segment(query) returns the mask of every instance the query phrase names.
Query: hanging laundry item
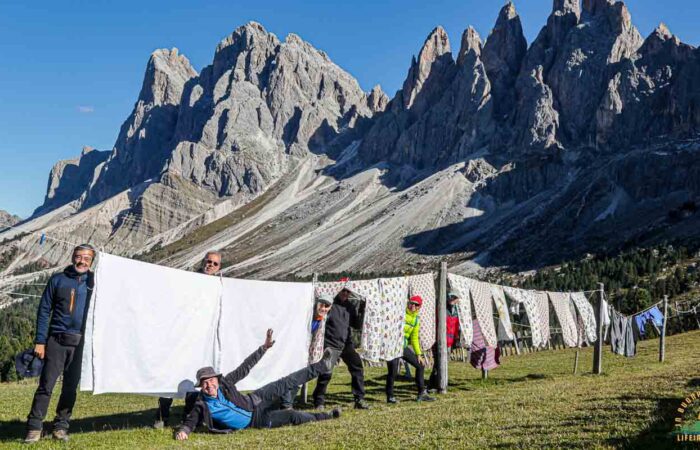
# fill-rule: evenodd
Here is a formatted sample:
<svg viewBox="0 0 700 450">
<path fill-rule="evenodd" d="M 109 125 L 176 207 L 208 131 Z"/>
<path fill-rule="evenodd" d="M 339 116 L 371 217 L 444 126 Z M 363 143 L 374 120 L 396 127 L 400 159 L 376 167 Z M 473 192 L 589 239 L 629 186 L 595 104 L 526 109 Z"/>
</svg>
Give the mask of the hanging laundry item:
<svg viewBox="0 0 700 450">
<path fill-rule="evenodd" d="M 458 304 L 458 310 L 461 337 L 460 344 L 462 347 L 467 348 L 471 345 L 473 337 L 471 304 L 469 288 L 465 281 L 466 279 L 450 273 L 448 273 L 449 290 L 457 292 L 459 296 L 460 300 Z"/>
<path fill-rule="evenodd" d="M 586 337 L 585 326 L 582 319 L 580 313 L 579 315 L 577 311 L 573 299 L 569 298 L 568 306 L 571 314 L 576 324 L 577 333 L 576 334 L 576 346 L 581 347 L 584 343 L 588 344 Z"/>
<path fill-rule="evenodd" d="M 488 345 L 482 332 L 482 329 L 479 322 L 476 318 L 472 323 L 473 329 L 473 340 L 471 345 L 470 362 L 473 367 L 480 369 L 490 370 L 498 367 L 500 363 L 500 351 L 497 347 Z"/>
<path fill-rule="evenodd" d="M 414 295 L 418 295 L 422 298 L 423 303 L 419 313 L 419 319 L 421 324 L 419 333 L 421 349 L 425 350 L 429 349 L 434 345 L 436 338 L 436 295 L 434 278 L 432 273 L 408 276 L 409 286 L 409 298 Z"/>
<path fill-rule="evenodd" d="M 633 320 L 630 318 L 619 313 L 613 309 L 611 313 L 611 331 L 610 338 L 612 351 L 616 354 L 631 357 L 636 354 L 636 339 L 633 327 Z"/>
<path fill-rule="evenodd" d="M 96 281 L 86 328 L 81 379 L 81 390 L 92 390 L 95 394 L 108 393 L 176 393 L 181 382 L 194 381 L 197 369 L 206 366 L 215 366 L 217 337 L 222 291 L 221 278 L 164 267 L 101 253 L 95 276 Z"/>
<path fill-rule="evenodd" d="M 309 357 L 308 364 L 310 365 L 315 363 L 321 360 L 323 355 L 324 348 L 325 334 L 326 318 L 324 317 L 321 321 L 317 330 L 311 334 L 311 344 L 309 350 Z"/>
<path fill-rule="evenodd" d="M 469 278 L 456 275 L 454 276 L 461 278 L 469 290 L 476 318 L 478 319 L 481 326 L 481 331 L 488 346 L 497 346 L 498 339 L 494 325 L 494 318 L 493 301 L 489 284 Z"/>
<path fill-rule="evenodd" d="M 403 354 L 403 328 L 408 297 L 408 279 L 403 277 L 371 280 L 360 285 L 353 281 L 350 286 L 352 292 L 356 289 L 361 292 L 366 301 L 366 305 L 361 338 L 362 357 L 367 360 L 375 362 L 392 360 L 399 357 Z"/>
<path fill-rule="evenodd" d="M 649 323 L 653 324 L 658 330 L 663 324 L 664 317 L 660 310 L 656 305 L 650 309 L 642 313 L 635 316 L 634 319 L 636 321 L 639 331 L 640 337 L 645 337 L 646 333 L 646 324 Z"/>
<path fill-rule="evenodd" d="M 584 324 L 587 341 L 591 343 L 595 342 L 597 337 L 596 318 L 594 309 L 588 301 L 584 293 L 582 292 L 571 293 L 571 299 L 575 305 Z"/>
<path fill-rule="evenodd" d="M 235 385 L 241 390 L 253 390 L 283 377 L 308 365 L 310 340 L 309 325 L 312 319 L 314 306 L 313 287 L 311 283 L 280 282 L 223 278 L 223 295 L 218 336 L 220 348 L 220 354 L 214 367 L 224 373 L 237 367 L 263 343 L 267 329 L 273 329 L 276 344 L 268 350 L 265 355 L 251 370 L 247 376 Z"/>
<path fill-rule="evenodd" d="M 578 331 L 576 326 L 575 315 L 571 315 L 571 300 L 568 293 L 554 292 L 546 292 L 554 308 L 555 314 L 562 330 L 563 341 L 567 347 L 576 347 L 578 344 Z"/>
<path fill-rule="evenodd" d="M 108 392 L 154 394 L 164 397 L 182 395 L 192 388 L 196 371 L 203 366 L 211 366 L 220 371 L 232 370 L 264 342 L 266 329 L 273 328 L 276 344 L 238 387 L 243 390 L 254 389 L 303 367 L 308 363 L 310 337 L 308 324 L 311 320 L 313 304 L 313 287 L 311 283 L 283 283 L 229 279 L 174 269 L 101 253 L 96 272 L 96 283 L 86 326 L 83 358 L 81 390 L 91 390 L 96 394 Z"/>
<path fill-rule="evenodd" d="M 549 301 L 546 292 L 540 291 L 534 291 L 534 295 L 537 303 L 540 309 L 543 341 L 543 346 L 545 346 L 549 343 L 551 334 L 550 326 Z"/>
<path fill-rule="evenodd" d="M 549 320 L 548 307 L 546 316 L 543 316 L 539 298 L 536 296 L 536 292 L 532 291 L 509 287 L 503 287 L 505 293 L 514 303 L 523 304 L 529 321 L 532 343 L 533 347 L 540 348 L 547 345 L 549 334 Z"/>
<path fill-rule="evenodd" d="M 498 340 L 500 341 L 513 340 L 514 338 L 510 316 L 504 292 L 502 286 L 490 284 L 490 289 L 493 300 L 496 306 L 496 310 L 498 311 L 499 320 L 498 327 Z"/>
<path fill-rule="evenodd" d="M 314 288 L 315 296 L 317 297 L 324 294 L 334 298 L 341 290 L 347 286 L 348 282 L 342 281 L 335 282 L 318 282 L 314 283 Z"/>
</svg>

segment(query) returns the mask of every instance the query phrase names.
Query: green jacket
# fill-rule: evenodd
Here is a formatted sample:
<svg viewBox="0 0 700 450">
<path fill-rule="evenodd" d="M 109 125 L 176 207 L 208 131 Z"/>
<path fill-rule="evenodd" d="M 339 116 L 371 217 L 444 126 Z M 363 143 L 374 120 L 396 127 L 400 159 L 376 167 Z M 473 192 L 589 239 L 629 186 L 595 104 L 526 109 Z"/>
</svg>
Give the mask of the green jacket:
<svg viewBox="0 0 700 450">
<path fill-rule="evenodd" d="M 408 347 L 409 343 L 418 357 L 422 355 L 419 338 L 420 326 L 418 313 L 413 313 L 409 310 L 407 310 L 405 315 L 404 332 L 404 347 Z"/>
</svg>

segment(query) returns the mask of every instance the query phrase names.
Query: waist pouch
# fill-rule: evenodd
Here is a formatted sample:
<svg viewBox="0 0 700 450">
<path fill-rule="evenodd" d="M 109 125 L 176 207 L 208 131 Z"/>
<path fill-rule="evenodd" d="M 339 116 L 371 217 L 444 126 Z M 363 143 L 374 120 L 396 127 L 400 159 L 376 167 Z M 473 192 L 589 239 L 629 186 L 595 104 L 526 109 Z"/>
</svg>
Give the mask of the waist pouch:
<svg viewBox="0 0 700 450">
<path fill-rule="evenodd" d="M 82 334 L 72 333 L 58 333 L 54 335 L 56 340 L 60 345 L 65 346 L 70 346 L 74 347 L 79 345 L 82 340 Z"/>
</svg>

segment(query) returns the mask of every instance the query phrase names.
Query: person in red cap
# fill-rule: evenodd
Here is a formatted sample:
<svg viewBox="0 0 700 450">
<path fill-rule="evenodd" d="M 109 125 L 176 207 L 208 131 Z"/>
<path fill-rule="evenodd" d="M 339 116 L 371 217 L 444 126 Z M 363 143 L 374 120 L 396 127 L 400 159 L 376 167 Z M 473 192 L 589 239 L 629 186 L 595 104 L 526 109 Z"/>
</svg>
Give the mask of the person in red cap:
<svg viewBox="0 0 700 450">
<path fill-rule="evenodd" d="M 423 301 L 421 297 L 417 295 L 409 299 L 405 316 L 404 331 L 404 342 L 403 359 L 415 368 L 416 372 L 415 380 L 418 390 L 417 401 L 433 401 L 436 399 L 429 396 L 425 388 L 424 373 L 424 368 L 426 361 L 420 346 L 419 334 L 420 330 L 419 313 Z M 391 404 L 399 403 L 394 395 L 393 390 L 395 379 L 398 373 L 400 357 L 387 362 L 388 372 L 386 387 L 387 402 Z"/>
</svg>

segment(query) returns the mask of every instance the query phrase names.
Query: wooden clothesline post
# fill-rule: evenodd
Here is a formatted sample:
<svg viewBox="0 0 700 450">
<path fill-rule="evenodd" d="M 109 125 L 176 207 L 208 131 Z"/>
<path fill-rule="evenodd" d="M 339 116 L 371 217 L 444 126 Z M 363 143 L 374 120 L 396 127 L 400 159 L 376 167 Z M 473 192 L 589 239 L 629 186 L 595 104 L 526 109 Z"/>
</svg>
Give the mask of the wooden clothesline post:
<svg viewBox="0 0 700 450">
<path fill-rule="evenodd" d="M 447 262 L 442 262 L 440 266 L 439 277 L 439 292 L 437 306 L 437 322 L 436 327 L 437 337 L 436 342 L 437 348 L 435 364 L 439 369 L 438 388 L 438 393 L 446 393 L 448 384 L 448 360 L 446 326 L 446 317 L 447 313 L 446 309 L 447 293 Z"/>
<path fill-rule="evenodd" d="M 668 305 L 668 295 L 664 295 L 663 306 L 663 320 L 661 333 L 659 345 L 659 362 L 665 362 L 665 338 L 667 325 L 668 319 L 667 321 Z"/>
<path fill-rule="evenodd" d="M 595 374 L 602 374 L 602 363 L 603 341 L 603 328 L 604 306 L 604 284 L 599 282 L 599 288 L 598 292 L 599 296 L 599 302 L 597 316 L 597 340 L 594 349 L 593 372 Z"/>
</svg>

